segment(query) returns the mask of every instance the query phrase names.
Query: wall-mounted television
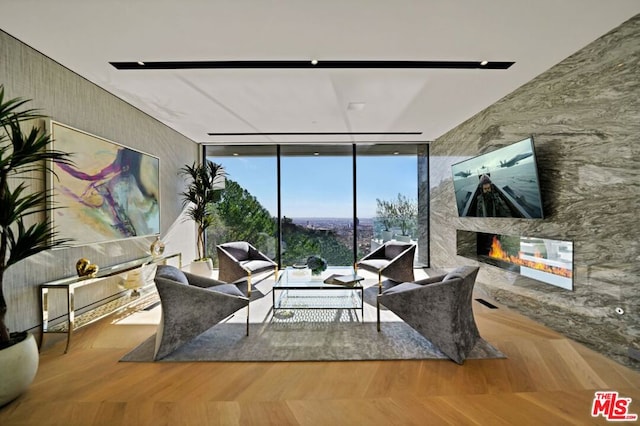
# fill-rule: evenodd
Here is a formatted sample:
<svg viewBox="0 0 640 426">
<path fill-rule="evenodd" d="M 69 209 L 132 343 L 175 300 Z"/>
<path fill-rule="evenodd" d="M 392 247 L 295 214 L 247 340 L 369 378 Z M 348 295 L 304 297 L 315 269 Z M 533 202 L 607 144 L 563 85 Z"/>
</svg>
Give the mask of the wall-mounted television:
<svg viewBox="0 0 640 426">
<path fill-rule="evenodd" d="M 529 138 L 495 150 L 457 163 L 452 166 L 453 182 L 458 213 L 461 217 L 505 217 L 535 219 L 543 219 L 543 211 L 533 139 Z"/>
</svg>

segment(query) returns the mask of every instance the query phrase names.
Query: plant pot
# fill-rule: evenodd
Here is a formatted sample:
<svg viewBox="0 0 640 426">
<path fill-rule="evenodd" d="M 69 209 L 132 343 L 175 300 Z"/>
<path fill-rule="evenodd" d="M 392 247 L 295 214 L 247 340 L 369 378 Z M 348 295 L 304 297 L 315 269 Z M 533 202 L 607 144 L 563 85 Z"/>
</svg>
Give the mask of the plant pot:
<svg viewBox="0 0 640 426">
<path fill-rule="evenodd" d="M 393 235 L 392 231 L 382 231 L 381 233 L 382 241 L 385 242 L 389 241 L 391 240 Z"/>
<path fill-rule="evenodd" d="M 317 273 L 312 270 L 308 270 L 310 271 L 310 280 L 313 281 L 321 281 L 323 280 L 322 275 L 322 271 L 317 272 Z"/>
<path fill-rule="evenodd" d="M 405 243 L 411 242 L 411 236 L 405 235 L 396 235 L 396 240 L 402 242 L 407 242 Z"/>
<path fill-rule="evenodd" d="M 39 358 L 38 349 L 33 335 L 29 333 L 25 339 L 18 343 L 0 350 L 0 366 L 3 378 L 0 382 L 0 407 L 10 402 L 25 392 L 34 380 L 38 368 Z"/>
<path fill-rule="evenodd" d="M 194 260 L 190 265 L 189 269 L 191 273 L 198 275 L 206 276 L 210 276 L 213 269 L 213 263 L 212 259 L 207 259 L 205 260 Z"/>
</svg>

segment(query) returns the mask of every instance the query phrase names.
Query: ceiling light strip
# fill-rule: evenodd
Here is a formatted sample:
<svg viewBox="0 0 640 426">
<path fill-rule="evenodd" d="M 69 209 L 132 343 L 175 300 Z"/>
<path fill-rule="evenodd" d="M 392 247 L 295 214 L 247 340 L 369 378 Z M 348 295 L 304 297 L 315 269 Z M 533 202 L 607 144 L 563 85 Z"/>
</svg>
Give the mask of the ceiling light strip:
<svg viewBox="0 0 640 426">
<path fill-rule="evenodd" d="M 296 136 L 317 136 L 338 135 L 342 136 L 349 135 L 421 135 L 423 132 L 412 131 L 414 132 L 240 132 L 220 133 L 216 132 L 206 133 L 210 136 L 275 136 L 279 135 Z"/>
<path fill-rule="evenodd" d="M 515 62 L 501 61 L 421 61 L 399 60 L 318 60 L 315 64 L 308 60 L 233 60 L 229 61 L 154 61 L 108 62 L 118 70 L 165 70 L 188 69 L 289 69 L 319 68 L 332 69 L 338 68 L 390 69 L 509 69 Z"/>
<path fill-rule="evenodd" d="M 325 146 L 338 145 L 342 146 L 353 145 L 395 145 L 428 144 L 432 141 L 422 140 L 368 140 L 346 141 L 252 141 L 243 140 L 239 141 L 198 141 L 199 144 L 206 146 L 249 146 L 258 145 L 262 146 L 267 145 L 308 145 Z"/>
</svg>

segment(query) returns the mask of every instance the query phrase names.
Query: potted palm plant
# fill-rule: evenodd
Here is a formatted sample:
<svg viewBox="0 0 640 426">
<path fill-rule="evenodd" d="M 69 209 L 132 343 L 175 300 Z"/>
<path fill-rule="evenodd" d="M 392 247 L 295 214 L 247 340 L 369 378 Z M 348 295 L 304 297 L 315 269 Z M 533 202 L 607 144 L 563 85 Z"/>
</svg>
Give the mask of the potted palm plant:
<svg viewBox="0 0 640 426">
<path fill-rule="evenodd" d="M 186 213 L 187 217 L 195 222 L 197 226 L 197 245 L 198 257 L 192 265 L 192 272 L 194 267 L 199 269 L 198 263 L 205 263 L 210 270 L 213 269 L 213 264 L 207 253 L 207 249 L 205 243 L 205 231 L 211 226 L 215 219 L 214 213 L 215 205 L 220 201 L 225 184 L 225 179 L 226 173 L 221 165 L 206 160 L 203 164 L 197 164 L 187 165 L 180 169 L 180 174 L 188 179 L 188 184 L 186 190 L 181 193 L 183 200 L 183 208 L 187 208 Z"/>
<path fill-rule="evenodd" d="M 5 273 L 9 267 L 30 256 L 63 244 L 70 240 L 58 239 L 49 220 L 33 219 L 33 215 L 42 215 L 46 212 L 49 193 L 45 190 L 35 190 L 30 187 L 29 182 L 37 172 L 43 177 L 50 161 L 72 164 L 68 153 L 47 149 L 52 140 L 50 135 L 42 131 L 35 126 L 25 132 L 22 128 L 26 121 L 44 117 L 33 109 L 23 109 L 28 101 L 22 98 L 4 99 L 4 86 L 0 84 L 0 300 L 0 367 L 3 379 L 0 383 L 0 407 L 14 399 L 27 389 L 35 376 L 38 364 L 38 352 L 33 335 L 25 332 L 10 332 L 5 321 L 8 308 L 4 292 Z"/>
</svg>

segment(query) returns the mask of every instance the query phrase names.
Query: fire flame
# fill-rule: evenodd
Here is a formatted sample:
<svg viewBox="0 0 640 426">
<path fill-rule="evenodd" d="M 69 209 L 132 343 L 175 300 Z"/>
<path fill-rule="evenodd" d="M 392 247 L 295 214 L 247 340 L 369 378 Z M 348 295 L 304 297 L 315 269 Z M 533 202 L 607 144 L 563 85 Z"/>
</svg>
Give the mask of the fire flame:
<svg viewBox="0 0 640 426">
<path fill-rule="evenodd" d="M 519 251 L 518 256 L 511 255 L 503 250 L 500 242 L 497 236 L 494 235 L 492 242 L 491 249 L 489 253 L 489 257 L 517 265 L 527 267 L 560 276 L 571 278 L 572 276 L 572 271 L 561 267 L 551 266 L 541 262 L 523 259 L 521 257 L 523 253 Z M 534 257 L 542 259 L 543 258 L 540 252 L 534 253 Z"/>
</svg>

